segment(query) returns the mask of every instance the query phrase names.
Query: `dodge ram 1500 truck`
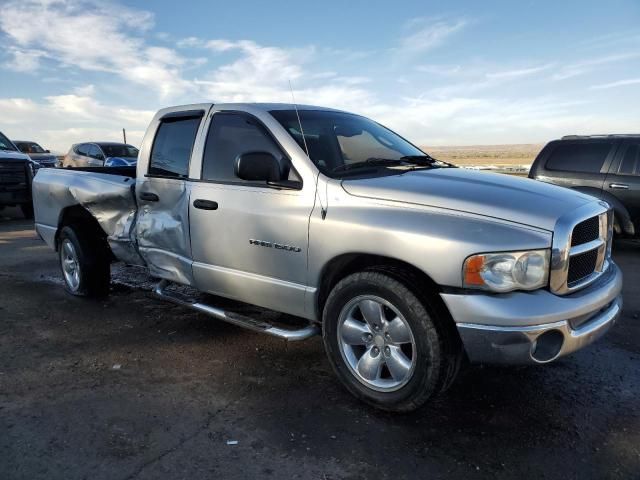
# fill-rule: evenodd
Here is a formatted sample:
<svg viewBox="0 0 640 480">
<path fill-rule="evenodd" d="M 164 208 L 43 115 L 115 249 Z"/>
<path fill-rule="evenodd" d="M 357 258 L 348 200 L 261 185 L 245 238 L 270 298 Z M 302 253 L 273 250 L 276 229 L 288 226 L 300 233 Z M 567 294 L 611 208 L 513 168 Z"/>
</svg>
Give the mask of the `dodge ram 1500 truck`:
<svg viewBox="0 0 640 480">
<path fill-rule="evenodd" d="M 612 212 L 607 203 L 574 191 L 530 180 L 461 169 L 438 161 L 387 128 L 362 116 L 325 108 L 272 104 L 198 104 L 164 109 L 156 114 L 144 137 L 136 167 L 42 169 L 34 179 L 36 229 L 49 246 L 57 250 L 67 291 L 75 295 L 102 295 L 108 292 L 112 260 L 145 266 L 158 281 L 156 295 L 231 323 L 290 340 L 301 340 L 321 333 L 332 369 L 351 393 L 379 409 L 410 411 L 452 383 L 464 358 L 474 362 L 543 365 L 595 341 L 611 327 L 621 313 L 622 274 L 611 258 Z M 260 321 L 219 305 L 210 294 L 296 316 L 303 323 L 295 328 Z M 176 284 L 194 287 L 199 298 L 188 297 Z"/>
</svg>

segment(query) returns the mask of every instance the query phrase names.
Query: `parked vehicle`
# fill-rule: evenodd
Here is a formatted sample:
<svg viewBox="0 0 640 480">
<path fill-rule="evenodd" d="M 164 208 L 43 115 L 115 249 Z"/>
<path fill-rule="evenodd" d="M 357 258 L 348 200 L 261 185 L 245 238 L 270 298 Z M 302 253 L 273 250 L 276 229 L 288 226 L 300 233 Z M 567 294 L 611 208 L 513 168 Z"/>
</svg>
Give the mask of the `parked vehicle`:
<svg viewBox="0 0 640 480">
<path fill-rule="evenodd" d="M 321 332 L 331 366 L 347 389 L 357 397 L 383 410 L 412 411 L 453 382 L 464 355 L 471 361 L 512 364 L 544 364 L 586 346 L 604 334 L 618 318 L 622 307 L 622 274 L 611 258 L 612 212 L 607 204 L 585 194 L 527 179 L 460 169 L 436 160 L 390 130 L 364 117 L 330 109 L 273 104 L 199 104 L 163 109 L 156 114 L 144 138 L 137 167 L 41 171 L 35 179 L 36 230 L 49 246 L 57 250 L 67 291 L 75 295 L 100 295 L 108 293 L 110 261 L 116 259 L 146 266 L 160 281 L 154 291 L 158 296 L 231 323 L 288 340 L 301 340 Z M 282 312 L 300 318 L 298 329 L 260 322 L 205 298 L 187 298 L 171 287 L 174 283 L 193 286 L 199 291 Z"/>
<path fill-rule="evenodd" d="M 64 158 L 62 164 L 64 168 L 73 167 L 111 167 L 136 166 L 138 154 L 138 149 L 128 144 L 111 142 L 102 142 L 92 143 L 86 143 L 74 144 Z"/>
<path fill-rule="evenodd" d="M 530 178 L 571 188 L 604 200 L 612 206 L 615 214 L 614 227 L 615 233 L 634 237 L 640 226 L 640 135 L 600 135 L 584 136 L 570 135 L 548 143 L 535 159 L 529 174 Z"/>
<path fill-rule="evenodd" d="M 28 155 L 32 160 L 36 162 L 42 167 L 56 167 L 58 164 L 58 158 L 48 150 L 43 149 L 40 145 L 32 141 L 23 141 L 19 140 L 12 142 L 15 144 L 19 151 Z"/>
<path fill-rule="evenodd" d="M 19 206 L 26 218 L 33 219 L 33 206 L 31 192 L 32 180 L 40 166 L 26 155 L 20 152 L 16 146 L 0 131 L 0 210 L 8 206 Z"/>
</svg>

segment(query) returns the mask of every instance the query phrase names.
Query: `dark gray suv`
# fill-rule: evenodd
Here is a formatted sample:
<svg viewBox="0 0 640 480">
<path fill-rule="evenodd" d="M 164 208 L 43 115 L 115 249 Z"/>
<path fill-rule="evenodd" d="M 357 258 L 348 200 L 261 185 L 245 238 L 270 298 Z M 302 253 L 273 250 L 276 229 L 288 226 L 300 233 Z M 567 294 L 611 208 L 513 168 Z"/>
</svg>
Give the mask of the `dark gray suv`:
<svg viewBox="0 0 640 480">
<path fill-rule="evenodd" d="M 607 201 L 615 210 L 615 233 L 634 237 L 640 225 L 640 134 L 628 135 L 603 135 L 581 136 L 573 135 L 549 142 L 542 150 L 534 161 L 529 174 L 530 178 L 575 189 Z"/>
</svg>

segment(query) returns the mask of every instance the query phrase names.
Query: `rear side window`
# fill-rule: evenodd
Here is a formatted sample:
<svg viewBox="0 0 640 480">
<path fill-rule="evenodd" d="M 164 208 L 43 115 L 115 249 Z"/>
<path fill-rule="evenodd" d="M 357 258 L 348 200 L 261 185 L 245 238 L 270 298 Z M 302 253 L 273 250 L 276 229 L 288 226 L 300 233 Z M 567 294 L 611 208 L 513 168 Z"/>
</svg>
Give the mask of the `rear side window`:
<svg viewBox="0 0 640 480">
<path fill-rule="evenodd" d="M 194 143 L 196 134 L 202 117 L 190 117 L 188 118 L 179 118 L 162 121 L 156 134 L 152 148 L 150 161 L 149 174 L 156 175 L 183 178 L 188 176 L 189 161 Z"/>
<path fill-rule="evenodd" d="M 599 173 L 612 146 L 612 143 L 600 143 L 590 142 L 588 143 L 561 143 L 555 147 L 547 161 L 546 168 L 550 170 L 555 170 L 590 173 Z"/>
<path fill-rule="evenodd" d="M 275 142 L 257 121 L 246 115 L 231 113 L 217 113 L 213 117 L 206 142 L 203 162 L 202 179 L 226 182 L 241 182 L 245 181 L 236 176 L 234 171 L 235 161 L 238 156 L 244 153 L 261 151 L 271 153 L 278 159 L 282 159 L 283 155 Z"/>
<path fill-rule="evenodd" d="M 640 158 L 640 145 L 634 144 L 636 145 L 629 145 L 626 150 L 621 163 L 618 173 L 624 175 L 639 175 L 639 165 L 638 165 Z"/>
</svg>

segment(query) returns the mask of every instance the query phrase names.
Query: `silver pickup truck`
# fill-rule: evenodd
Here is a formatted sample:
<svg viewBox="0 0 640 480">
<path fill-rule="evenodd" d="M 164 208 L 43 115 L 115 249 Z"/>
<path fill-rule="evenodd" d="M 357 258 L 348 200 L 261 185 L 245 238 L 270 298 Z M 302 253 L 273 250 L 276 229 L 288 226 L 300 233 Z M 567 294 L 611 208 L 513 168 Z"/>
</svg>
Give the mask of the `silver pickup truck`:
<svg viewBox="0 0 640 480">
<path fill-rule="evenodd" d="M 154 291 L 159 296 L 235 324 L 289 340 L 302 340 L 321 333 L 330 363 L 345 387 L 359 398 L 379 408 L 394 411 L 410 411 L 452 383 L 462 361 L 511 364 L 543 364 L 590 344 L 608 330 L 621 313 L 622 274 L 611 258 L 612 212 L 606 203 L 574 191 L 525 179 L 466 170 L 438 161 L 382 125 L 361 116 L 325 108 L 272 104 L 199 104 L 163 109 L 156 114 L 144 137 L 136 168 L 42 169 L 35 178 L 33 190 L 37 231 L 48 245 L 57 250 L 67 290 L 74 295 L 103 295 L 108 293 L 111 261 L 143 265 L 160 281 Z M 301 322 L 297 327 L 266 323 L 217 305 L 215 295 L 292 315 Z M 191 299 L 176 284 L 189 285 L 203 294 Z"/>
</svg>

